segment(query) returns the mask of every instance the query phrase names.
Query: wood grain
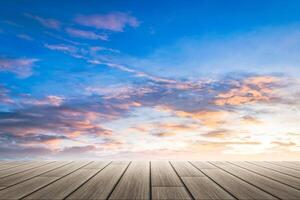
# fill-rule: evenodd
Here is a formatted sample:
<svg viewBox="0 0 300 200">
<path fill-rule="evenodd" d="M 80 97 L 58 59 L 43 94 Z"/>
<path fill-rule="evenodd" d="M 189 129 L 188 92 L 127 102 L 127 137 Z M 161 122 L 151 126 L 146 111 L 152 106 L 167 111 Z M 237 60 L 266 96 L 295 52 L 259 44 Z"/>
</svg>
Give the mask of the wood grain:
<svg viewBox="0 0 300 200">
<path fill-rule="evenodd" d="M 271 199 L 278 199 L 257 188 L 230 174 L 225 172 L 222 170 L 215 167 L 211 166 L 212 168 L 205 169 L 201 169 L 201 171 L 209 177 L 215 182 L 235 197 L 239 199 L 258 200 L 258 199 L 262 200 Z"/>
<path fill-rule="evenodd" d="M 123 173 L 127 167 L 129 163 L 123 164 L 114 164 L 112 163 L 106 167 L 95 176 L 68 197 L 67 199 L 93 199 L 98 200 L 107 199 Z"/>
<path fill-rule="evenodd" d="M 150 199 L 150 163 L 148 162 L 132 162 L 126 172 L 121 179 L 117 186 L 114 190 L 110 198 L 111 199 L 136 199 L 145 200 Z"/>
<path fill-rule="evenodd" d="M 248 182 L 265 191 L 281 199 L 298 200 L 300 199 L 300 191 L 286 185 L 273 180 L 244 169 L 231 164 L 227 165 L 220 165 L 216 163 L 212 163 L 215 164 L 222 169 L 230 173 L 235 175 L 243 180 Z"/>
</svg>

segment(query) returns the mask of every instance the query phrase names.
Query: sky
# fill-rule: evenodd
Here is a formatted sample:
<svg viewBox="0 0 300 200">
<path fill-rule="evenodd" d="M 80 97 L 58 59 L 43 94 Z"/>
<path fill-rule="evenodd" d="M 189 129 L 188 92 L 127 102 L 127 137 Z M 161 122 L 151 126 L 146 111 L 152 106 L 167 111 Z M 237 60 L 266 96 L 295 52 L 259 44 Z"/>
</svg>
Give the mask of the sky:
<svg viewBox="0 0 300 200">
<path fill-rule="evenodd" d="M 300 2 L 296 0 L 247 0 L 145 1 L 91 0 L 87 1 L 71 0 L 54 1 L 12 0 L 0 2 L 0 159 L 95 159 L 124 160 L 300 160 Z"/>
</svg>

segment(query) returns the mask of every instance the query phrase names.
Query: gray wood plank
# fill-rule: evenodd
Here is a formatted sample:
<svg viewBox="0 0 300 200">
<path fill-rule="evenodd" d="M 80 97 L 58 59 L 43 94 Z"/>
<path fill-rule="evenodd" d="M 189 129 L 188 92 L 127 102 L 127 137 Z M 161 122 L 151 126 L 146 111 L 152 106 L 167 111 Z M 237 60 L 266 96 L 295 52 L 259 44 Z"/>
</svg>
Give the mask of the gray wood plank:
<svg viewBox="0 0 300 200">
<path fill-rule="evenodd" d="M 77 161 L 70 164 L 57 169 L 53 170 L 53 172 L 57 171 L 60 173 L 55 173 L 53 174 L 57 176 L 48 176 L 44 177 L 40 175 L 40 176 L 33 178 L 13 186 L 5 189 L 3 192 L 6 195 L 3 195 L 3 199 L 18 199 L 22 197 L 24 197 L 38 190 L 43 187 L 52 183 L 60 178 L 56 175 L 61 175 L 61 178 L 62 177 L 71 173 L 90 162 L 79 162 L 83 164 L 82 165 L 78 165 Z M 61 173 L 61 169 L 63 169 L 65 173 Z M 75 168 L 71 168 L 70 165 L 75 166 Z M 0 190 L 0 196 L 2 196 L 2 192 Z"/>
<path fill-rule="evenodd" d="M 246 181 L 275 196 L 282 199 L 292 199 L 299 200 L 300 198 L 300 191 L 286 185 L 265 177 L 252 172 L 237 166 L 230 164 L 220 165 L 213 162 L 216 165 L 227 172 L 233 174 L 243 180 Z"/>
<path fill-rule="evenodd" d="M 288 175 L 298 178 L 300 178 L 300 172 L 296 170 L 284 167 L 277 165 L 271 164 L 273 163 L 261 162 L 250 162 L 257 165 L 262 166 L 269 169 L 282 173 Z"/>
<path fill-rule="evenodd" d="M 115 186 L 128 166 L 128 163 L 124 164 L 116 164 L 112 163 L 106 167 L 91 179 L 79 188 L 73 193 L 69 196 L 68 195 L 67 199 L 72 199 L 76 200 L 81 199 L 87 199 L 100 200 L 107 199 Z"/>
<path fill-rule="evenodd" d="M 169 162 L 163 161 L 154 161 L 156 162 L 151 162 L 151 173 L 152 187 L 179 187 L 183 186 L 183 185 L 179 178 L 173 169 Z"/>
<path fill-rule="evenodd" d="M 112 193 L 112 194 L 109 199 L 124 199 L 122 200 L 129 199 L 146 200 L 150 198 L 150 163 L 141 161 L 140 162 L 136 161 L 131 163 L 126 172 L 122 177 L 120 181 Z"/>
<path fill-rule="evenodd" d="M 3 190 L 0 190 L 0 199 L 2 200 L 19 199 L 42 187 L 48 184 L 56 179 L 56 177 L 36 177 L 34 178 L 16 185 L 12 187 L 7 188 Z"/>
<path fill-rule="evenodd" d="M 83 167 L 83 169 L 103 169 L 103 167 L 107 165 L 109 162 L 107 161 L 94 161 L 89 164 Z"/>
<path fill-rule="evenodd" d="M 207 177 L 182 177 L 183 181 L 188 189 L 191 193 L 195 200 L 208 200 L 212 199 L 217 200 L 231 200 L 236 199 L 233 197 L 219 186 Z"/>
<path fill-rule="evenodd" d="M 62 161 L 60 162 L 56 162 L 50 163 L 46 165 L 42 166 L 38 168 L 34 168 L 21 173 L 19 173 L 9 176 L 0 179 L 0 187 L 7 187 L 24 181 L 49 171 L 63 166 L 71 162 L 66 162 Z"/>
<path fill-rule="evenodd" d="M 34 162 L 27 165 L 23 165 L 13 168 L 11 168 L 0 171 L 0 178 L 2 178 L 15 174 L 27 171 L 28 170 L 40 167 L 51 163 L 50 161 L 37 161 L 39 162 Z"/>
<path fill-rule="evenodd" d="M 91 163 L 91 161 L 75 161 L 69 164 L 54 170 L 38 175 L 41 177 L 60 177 L 65 176 L 65 175 L 74 171 Z"/>
<path fill-rule="evenodd" d="M 152 199 L 155 200 L 188 200 L 192 198 L 187 194 L 185 187 L 153 187 L 152 190 Z"/>
<path fill-rule="evenodd" d="M 85 182 L 99 171 L 98 169 L 80 169 L 68 175 L 39 190 L 24 198 L 25 199 L 37 200 L 37 199 L 41 200 L 42 199 L 60 200 L 65 198 L 79 187 Z M 47 178 L 51 178 L 49 177 L 44 177 Z"/>
<path fill-rule="evenodd" d="M 172 161 L 171 164 L 175 169 L 177 173 L 180 177 L 197 177 L 201 176 L 203 177 L 206 176 L 202 173 L 188 162 L 186 161 Z"/>
<path fill-rule="evenodd" d="M 285 162 L 293 165 L 297 167 L 300 167 L 300 161 L 285 161 Z"/>
<path fill-rule="evenodd" d="M 295 165 L 294 163 L 284 162 L 280 162 L 276 161 L 278 162 L 268 162 L 270 163 L 281 166 L 293 169 L 299 171 L 300 171 L 300 166 Z"/>
<path fill-rule="evenodd" d="M 239 199 L 252 200 L 261 200 L 272 199 L 276 199 L 276 198 L 251 185 L 232 175 L 223 171 L 223 170 L 217 168 L 212 165 L 211 164 L 211 168 L 202 168 L 201 171 L 209 177 L 215 182 L 235 197 Z M 199 162 L 191 162 L 197 167 L 198 163 Z"/>
<path fill-rule="evenodd" d="M 251 163 L 245 162 L 231 162 L 231 163 L 244 168 L 248 170 L 258 174 L 269 178 L 282 183 L 293 187 L 297 189 L 300 189 L 300 179 L 290 176 L 280 173 L 276 171 L 271 170 L 260 166 L 255 165 Z"/>
<path fill-rule="evenodd" d="M 197 166 L 197 168 L 201 170 L 202 169 L 213 169 L 217 168 L 207 162 L 201 161 L 193 161 L 193 163 L 192 161 L 193 165 Z"/>
<path fill-rule="evenodd" d="M 0 171 L 6 169 L 12 168 L 17 166 L 24 165 L 27 163 L 28 163 L 30 162 L 22 161 L 2 161 L 0 165 Z"/>
</svg>

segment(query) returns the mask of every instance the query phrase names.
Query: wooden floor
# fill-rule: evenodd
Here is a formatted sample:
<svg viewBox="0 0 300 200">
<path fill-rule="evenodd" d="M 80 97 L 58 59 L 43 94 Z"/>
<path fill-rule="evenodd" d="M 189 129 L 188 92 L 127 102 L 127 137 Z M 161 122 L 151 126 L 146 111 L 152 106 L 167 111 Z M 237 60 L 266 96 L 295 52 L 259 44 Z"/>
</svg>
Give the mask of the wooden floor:
<svg viewBox="0 0 300 200">
<path fill-rule="evenodd" d="M 269 199 L 291 199 L 300 200 L 300 162 L 218 162 L 158 161 L 150 162 L 144 161 L 140 162 L 136 161 L 112 161 L 114 162 L 103 161 L 0 161 L 0 199 L 32 199 L 39 200 L 46 199 L 50 200 L 55 199 L 173 199 L 229 199 L 258 199 L 262 200 Z"/>
</svg>

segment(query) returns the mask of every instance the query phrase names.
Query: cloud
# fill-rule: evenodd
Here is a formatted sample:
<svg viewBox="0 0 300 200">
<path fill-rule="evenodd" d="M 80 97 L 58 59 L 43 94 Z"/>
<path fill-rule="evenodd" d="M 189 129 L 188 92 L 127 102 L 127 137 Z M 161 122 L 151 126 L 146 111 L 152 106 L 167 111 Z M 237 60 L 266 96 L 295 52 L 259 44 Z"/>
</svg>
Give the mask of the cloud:
<svg viewBox="0 0 300 200">
<path fill-rule="evenodd" d="M 22 99 L 22 104 L 30 104 L 38 106 L 49 105 L 56 106 L 60 106 L 63 102 L 65 99 L 64 97 L 52 95 L 51 95 L 47 96 L 47 97 L 43 99 L 27 98 Z"/>
<path fill-rule="evenodd" d="M 275 141 L 271 143 L 275 145 L 277 145 L 275 146 L 286 148 L 287 147 L 296 146 L 297 144 L 291 141 L 285 142 L 279 141 Z"/>
<path fill-rule="evenodd" d="M 228 138 L 231 134 L 232 136 L 232 131 L 231 131 L 224 129 L 219 129 L 211 131 L 210 131 L 200 135 L 202 135 L 202 136 L 210 138 Z"/>
<path fill-rule="evenodd" d="M 50 18 L 45 18 L 35 15 L 30 14 L 28 13 L 23 14 L 27 17 L 28 17 L 38 22 L 44 26 L 48 28 L 53 29 L 59 30 L 61 26 L 61 24 L 58 20 Z"/>
<path fill-rule="evenodd" d="M 52 50 L 60 51 L 62 52 L 73 53 L 77 52 L 77 48 L 73 46 L 69 45 L 61 44 L 49 45 L 51 44 L 45 44 L 44 46 L 49 49 Z"/>
<path fill-rule="evenodd" d="M 81 25 L 86 26 L 93 27 L 99 29 L 108 30 L 117 32 L 121 32 L 125 30 L 123 29 L 128 26 L 131 27 L 135 27 L 139 26 L 139 21 L 134 17 L 127 13 L 117 12 L 113 12 L 111 13 L 100 15 L 80 15 L 75 18 L 75 22 L 76 22 Z"/>
<path fill-rule="evenodd" d="M 33 38 L 26 34 L 18 34 L 17 37 L 24 40 L 31 41 L 33 40 Z"/>
<path fill-rule="evenodd" d="M 0 143 L 10 144 L 27 145 L 25 146 L 32 145 L 39 145 L 44 144 L 48 146 L 49 145 L 57 144 L 59 142 L 63 140 L 67 140 L 71 139 L 66 136 L 60 135 L 53 135 L 41 134 L 37 134 L 31 133 L 26 135 L 22 135 L 11 133 L 1 133 L 0 138 Z"/>
<path fill-rule="evenodd" d="M 39 59 L 31 58 L 0 58 L 0 71 L 6 71 L 14 73 L 23 78 L 30 76 L 32 73 L 32 68 L 34 65 L 38 60 Z"/>
<path fill-rule="evenodd" d="M 75 155 L 87 153 L 93 151 L 95 151 L 97 148 L 93 145 L 87 145 L 85 146 L 77 146 L 67 147 L 63 149 L 58 153 L 61 154 L 68 154 Z"/>
<path fill-rule="evenodd" d="M 105 34 L 98 34 L 94 32 L 90 31 L 83 30 L 71 28 L 67 28 L 66 30 L 68 34 L 73 36 L 76 37 L 87 39 L 96 40 L 102 40 L 106 41 L 108 40 L 108 36 Z"/>
<path fill-rule="evenodd" d="M 253 76 L 255 77 L 250 77 L 246 79 L 241 82 L 235 82 L 230 90 L 227 91 L 219 94 L 216 97 L 215 104 L 220 106 L 229 105 L 235 106 L 250 103 L 263 102 L 267 102 L 272 100 L 274 96 L 272 88 L 273 88 L 275 84 L 279 82 L 279 80 L 277 77 L 265 76 Z"/>
<path fill-rule="evenodd" d="M 10 91 L 4 87 L 4 86 L 0 84 L 0 103 L 3 104 L 10 104 L 14 103 L 14 101 L 9 95 L 9 93 Z"/>
</svg>

